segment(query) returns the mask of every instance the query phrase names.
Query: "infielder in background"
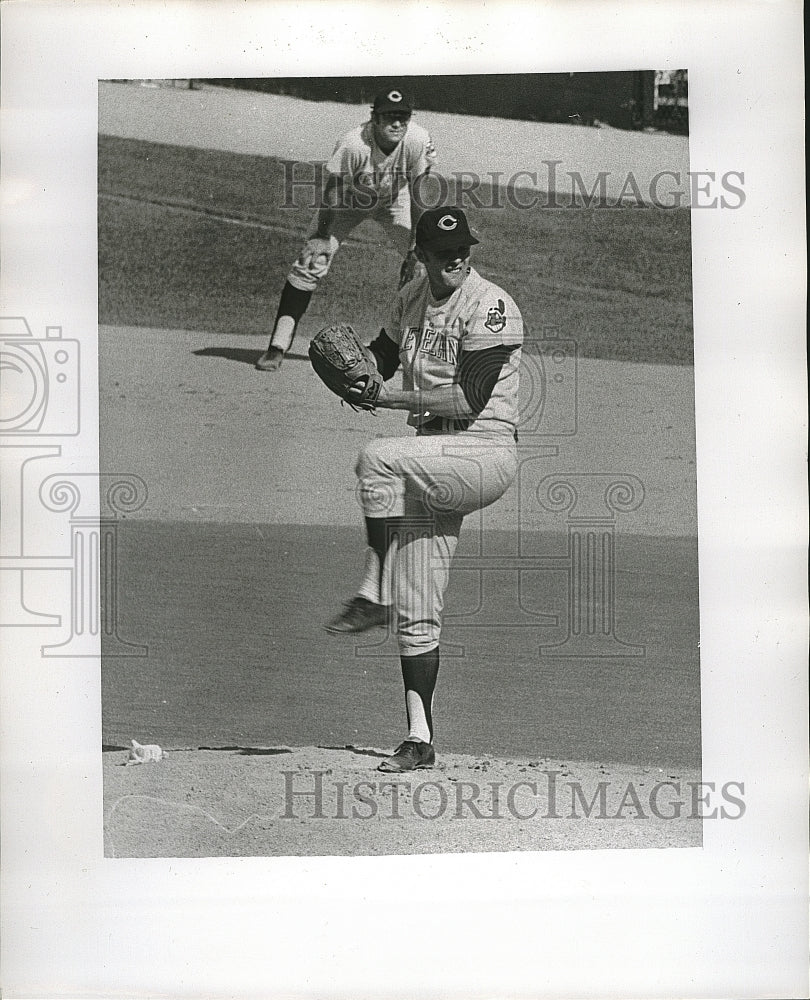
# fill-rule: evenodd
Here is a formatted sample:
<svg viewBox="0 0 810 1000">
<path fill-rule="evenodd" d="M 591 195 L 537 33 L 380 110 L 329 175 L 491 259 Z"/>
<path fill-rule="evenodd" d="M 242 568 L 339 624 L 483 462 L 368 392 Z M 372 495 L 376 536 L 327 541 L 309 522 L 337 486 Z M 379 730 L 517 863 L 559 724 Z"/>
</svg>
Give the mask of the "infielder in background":
<svg viewBox="0 0 810 1000">
<path fill-rule="evenodd" d="M 399 772 L 434 764 L 432 704 L 439 667 L 439 645 L 444 595 L 463 517 L 500 499 L 516 475 L 519 371 L 524 328 L 520 313 L 510 295 L 469 267 L 470 247 L 476 243 L 462 209 L 441 208 L 425 211 L 416 228 L 416 254 L 427 272 L 404 286 L 398 293 L 389 319 L 370 347 L 384 381 L 402 366 L 402 390 L 383 384 L 376 406 L 407 411 L 416 437 L 375 439 L 360 452 L 356 470 L 370 553 L 361 592 L 327 628 L 333 631 L 359 631 L 388 620 L 382 586 L 388 560 L 392 567 L 394 604 L 408 725 L 407 737 L 379 770 Z"/>
<path fill-rule="evenodd" d="M 287 276 L 268 348 L 255 365 L 261 371 L 275 371 L 280 368 L 284 355 L 291 347 L 299 321 L 306 311 L 313 293 L 328 272 L 337 249 L 355 228 L 369 217 L 382 225 L 390 241 L 404 259 L 400 272 L 400 287 L 413 276 L 416 266 L 412 231 L 419 217 L 419 185 L 435 163 L 436 153 L 428 132 L 411 121 L 413 103 L 403 90 L 394 87 L 376 96 L 369 121 L 350 132 L 339 141 L 326 165 L 327 176 L 319 208 L 304 246 Z"/>
</svg>

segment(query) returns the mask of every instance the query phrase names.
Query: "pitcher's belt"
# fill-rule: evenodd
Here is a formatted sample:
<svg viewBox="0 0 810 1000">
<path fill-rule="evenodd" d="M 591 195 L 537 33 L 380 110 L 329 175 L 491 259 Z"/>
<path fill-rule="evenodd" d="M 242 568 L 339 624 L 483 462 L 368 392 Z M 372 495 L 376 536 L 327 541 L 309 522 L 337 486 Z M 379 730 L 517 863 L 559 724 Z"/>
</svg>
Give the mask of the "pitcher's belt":
<svg viewBox="0 0 810 1000">
<path fill-rule="evenodd" d="M 451 434 L 466 430 L 475 422 L 471 419 L 456 419 L 437 416 L 432 419 L 418 428 L 418 433 L 428 432 L 431 433 L 444 433 Z M 514 439 L 516 443 L 518 439 L 517 429 L 514 432 Z"/>
<path fill-rule="evenodd" d="M 467 430 L 472 423 L 472 420 L 466 419 L 455 419 L 438 416 L 419 426 L 419 430 L 434 433 L 455 433 Z"/>
</svg>

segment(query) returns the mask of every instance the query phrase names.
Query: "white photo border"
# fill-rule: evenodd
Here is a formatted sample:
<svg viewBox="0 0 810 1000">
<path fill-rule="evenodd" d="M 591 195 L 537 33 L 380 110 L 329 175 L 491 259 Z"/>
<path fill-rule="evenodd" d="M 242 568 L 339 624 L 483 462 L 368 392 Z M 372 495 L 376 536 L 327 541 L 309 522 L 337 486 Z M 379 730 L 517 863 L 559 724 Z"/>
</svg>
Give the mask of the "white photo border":
<svg viewBox="0 0 810 1000">
<path fill-rule="evenodd" d="M 705 822 L 703 849 L 338 859 L 104 860 L 101 836 L 100 684 L 95 661 L 41 662 L 38 643 L 20 635 L 3 636 L 2 726 L 4 995 L 8 996 L 471 996 L 800 996 L 806 988 L 807 893 L 806 746 L 806 497 L 803 467 L 806 436 L 802 8 L 795 2 L 691 3 L 285 3 L 3 3 L 3 142 L 2 315 L 25 315 L 34 330 L 57 324 L 82 344 L 83 433 L 63 452 L 78 471 L 97 470 L 96 96 L 98 79 L 314 75 L 472 73 L 688 68 L 691 170 L 744 170 L 746 199 L 741 209 L 692 211 L 697 421 L 704 776 L 745 782 L 746 814 L 738 822 Z M 394 943 L 405 926 L 419 929 L 418 941 Z"/>
</svg>

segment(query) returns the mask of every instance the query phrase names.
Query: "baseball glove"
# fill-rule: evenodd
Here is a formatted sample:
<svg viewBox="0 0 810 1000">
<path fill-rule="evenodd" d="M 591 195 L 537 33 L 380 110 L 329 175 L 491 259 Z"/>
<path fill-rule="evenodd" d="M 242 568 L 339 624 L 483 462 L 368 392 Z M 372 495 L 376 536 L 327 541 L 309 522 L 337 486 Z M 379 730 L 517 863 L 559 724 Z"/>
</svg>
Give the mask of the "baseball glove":
<svg viewBox="0 0 810 1000">
<path fill-rule="evenodd" d="M 324 328 L 315 335 L 309 346 L 309 356 L 314 371 L 331 391 L 357 410 L 374 410 L 383 382 L 373 355 L 361 342 L 353 328 L 348 323 L 338 323 Z"/>
</svg>

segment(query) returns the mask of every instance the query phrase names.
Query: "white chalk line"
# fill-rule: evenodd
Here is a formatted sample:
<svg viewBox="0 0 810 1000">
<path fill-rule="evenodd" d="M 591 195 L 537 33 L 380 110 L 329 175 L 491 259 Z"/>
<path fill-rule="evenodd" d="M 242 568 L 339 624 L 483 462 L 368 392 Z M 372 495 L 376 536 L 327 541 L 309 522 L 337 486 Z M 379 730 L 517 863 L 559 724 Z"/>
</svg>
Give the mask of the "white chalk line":
<svg viewBox="0 0 810 1000">
<path fill-rule="evenodd" d="M 222 830 L 230 836 L 236 834 L 252 822 L 265 820 L 272 821 L 273 817 L 264 816 L 254 813 L 234 827 L 229 827 L 200 807 L 185 803 L 175 802 L 157 797 L 145 795 L 126 795 L 118 798 L 111 807 L 105 820 L 105 827 L 108 828 L 119 806 L 125 802 L 138 800 L 176 809 L 196 813 Z M 110 834 L 112 857 L 117 857 L 114 847 L 112 833 Z"/>
</svg>

